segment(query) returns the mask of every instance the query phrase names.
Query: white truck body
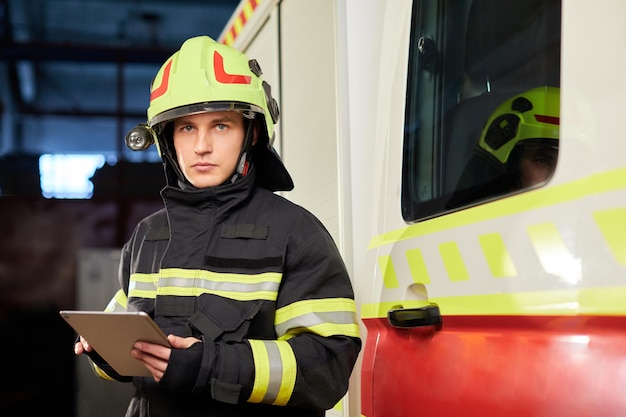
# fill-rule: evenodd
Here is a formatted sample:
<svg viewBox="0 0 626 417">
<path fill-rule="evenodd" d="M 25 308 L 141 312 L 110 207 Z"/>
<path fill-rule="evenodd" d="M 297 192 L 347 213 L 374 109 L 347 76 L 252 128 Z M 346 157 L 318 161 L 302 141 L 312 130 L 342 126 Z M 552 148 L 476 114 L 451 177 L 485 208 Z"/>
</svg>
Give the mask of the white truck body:
<svg viewBox="0 0 626 417">
<path fill-rule="evenodd" d="M 434 208 L 406 220 L 406 177 L 407 110 L 412 93 L 417 98 L 420 135 L 436 138 L 452 119 L 436 118 L 441 122 L 428 126 L 428 104 L 435 115 L 443 106 L 443 78 L 437 70 L 419 69 L 419 89 L 411 90 L 412 58 L 427 66 L 428 40 L 434 40 L 440 57 L 450 60 L 465 48 L 467 66 L 472 45 L 464 40 L 475 35 L 476 15 L 488 23 L 497 2 L 483 0 L 472 16 L 471 1 L 367 0 L 243 0 L 219 38 L 257 59 L 282 111 L 275 144 L 294 180 L 296 189 L 284 195 L 317 215 L 336 240 L 352 276 L 361 319 L 364 350 L 354 372 L 348 394 L 328 415 L 358 417 L 439 415 L 626 416 L 626 354 L 626 145 L 622 124 L 626 89 L 625 76 L 626 2 L 619 0 L 564 0 L 540 17 L 511 10 L 510 22 L 526 21 L 519 39 L 503 46 L 527 56 L 507 70 L 507 77 L 487 78 L 486 93 L 519 93 L 527 83 L 555 76 L 560 90 L 560 143 L 556 172 L 543 186 L 452 209 Z M 424 180 L 417 196 L 428 203 L 449 195 L 434 168 L 420 164 L 417 182 Z M 388 324 L 390 310 L 417 312 L 431 308 L 443 324 L 413 327 Z M 537 59 L 542 69 L 527 76 L 517 76 L 521 63 Z M 424 53 L 414 56 L 416 35 L 413 31 L 418 23 L 423 26 Z M 528 45 L 541 45 L 555 41 L 559 51 L 545 51 L 546 59 Z M 454 100 L 461 103 L 469 90 L 448 82 Z M 531 30 L 548 33 L 555 17 L 557 40 L 531 36 Z M 459 10 L 457 29 L 428 22 L 452 22 L 454 6 Z M 464 34 L 445 48 L 442 39 L 458 30 Z M 420 159 L 429 150 L 423 140 L 417 143 Z M 433 146 L 431 158 L 435 167 L 442 154 Z"/>
</svg>

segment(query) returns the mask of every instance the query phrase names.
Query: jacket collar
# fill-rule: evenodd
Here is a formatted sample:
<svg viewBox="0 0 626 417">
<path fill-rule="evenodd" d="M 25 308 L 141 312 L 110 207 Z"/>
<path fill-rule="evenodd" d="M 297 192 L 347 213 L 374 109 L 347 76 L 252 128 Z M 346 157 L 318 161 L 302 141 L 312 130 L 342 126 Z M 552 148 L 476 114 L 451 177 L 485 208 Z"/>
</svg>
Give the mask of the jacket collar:
<svg viewBox="0 0 626 417">
<path fill-rule="evenodd" d="M 199 210 L 214 208 L 218 207 L 227 210 L 239 204 L 247 199 L 255 187 L 255 179 L 256 173 L 254 167 L 251 168 L 247 175 L 232 183 L 201 189 L 193 188 L 188 186 L 184 187 L 168 185 L 160 192 L 168 212 L 173 207 L 187 206 Z"/>
</svg>

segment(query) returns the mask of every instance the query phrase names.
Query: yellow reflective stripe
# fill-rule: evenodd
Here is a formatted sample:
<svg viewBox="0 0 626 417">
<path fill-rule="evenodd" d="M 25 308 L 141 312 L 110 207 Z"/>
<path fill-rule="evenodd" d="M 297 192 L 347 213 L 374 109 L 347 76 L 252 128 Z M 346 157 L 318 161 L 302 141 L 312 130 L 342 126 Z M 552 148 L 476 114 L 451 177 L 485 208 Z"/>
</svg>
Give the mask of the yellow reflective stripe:
<svg viewBox="0 0 626 417">
<path fill-rule="evenodd" d="M 517 272 L 511 257 L 500 234 L 496 233 L 491 233 L 478 236 L 478 239 L 488 265 L 494 277 L 500 278 L 507 277 L 513 277 L 517 275 Z"/>
<path fill-rule="evenodd" d="M 386 288 L 398 288 L 399 284 L 391 256 L 387 255 L 382 255 L 378 257 L 378 264 L 379 268 L 382 272 L 383 276 L 383 283 Z"/>
<path fill-rule="evenodd" d="M 626 266 L 626 239 L 623 238 L 626 236 L 626 208 L 619 208 L 617 209 L 605 210 L 594 213 L 593 216 L 616 261 L 621 265 Z"/>
<path fill-rule="evenodd" d="M 344 335 L 354 337 L 360 337 L 360 332 L 357 324 L 346 324 L 324 323 L 318 325 L 310 326 L 306 328 L 297 328 L 289 329 L 283 336 L 279 336 L 279 340 L 288 340 L 293 337 L 303 333 L 314 333 L 326 337 L 338 335 Z"/>
<path fill-rule="evenodd" d="M 276 332 L 280 339 L 285 339 L 306 331 L 326 337 L 337 335 L 345 335 L 359 337 L 359 327 L 357 323 L 355 300 L 347 298 L 335 298 L 331 299 L 315 299 L 298 301 L 277 310 L 275 316 L 275 326 Z"/>
<path fill-rule="evenodd" d="M 159 288 L 175 287 L 186 288 L 200 287 L 209 290 L 213 290 L 228 291 L 250 293 L 255 292 L 276 294 L 278 290 L 281 275 L 277 273 L 269 273 L 250 275 L 218 274 L 213 272 L 201 271 L 195 277 L 183 277 L 176 275 L 178 271 L 173 271 L 167 270 L 162 273 L 159 282 Z"/>
<path fill-rule="evenodd" d="M 113 381 L 115 380 L 107 374 L 93 362 L 92 362 L 90 358 L 90 364 L 92 369 L 98 377 L 99 377 L 106 380 Z"/>
<path fill-rule="evenodd" d="M 105 311 L 111 312 L 116 311 L 126 311 L 127 303 L 127 299 L 126 295 L 122 289 L 118 290 L 105 308 Z"/>
<path fill-rule="evenodd" d="M 419 284 L 428 284 L 431 282 L 430 278 L 423 255 L 420 249 L 408 249 L 405 254 L 411 274 L 414 283 Z"/>
<path fill-rule="evenodd" d="M 552 222 L 527 226 L 527 232 L 532 243 L 536 254 L 542 266 L 543 270 L 547 273 L 562 277 L 564 280 L 573 284 L 578 282 L 581 278 L 581 273 L 580 260 L 573 256 L 560 234 L 556 226 Z"/>
<path fill-rule="evenodd" d="M 281 382 L 279 386 L 280 387 L 276 399 L 272 404 L 281 406 L 286 405 L 291 397 L 295 385 L 297 370 L 297 364 L 295 356 L 289 344 L 283 341 L 276 341 L 275 344 L 279 352 L 282 365 Z"/>
<path fill-rule="evenodd" d="M 235 283 L 249 284 L 269 282 L 280 283 L 282 275 L 279 273 L 271 272 L 256 274 L 249 274 L 221 273 L 204 270 L 200 270 L 176 268 L 167 268 L 160 271 L 159 277 L 170 278 L 196 278 L 218 282 Z"/>
<path fill-rule="evenodd" d="M 131 273 L 128 292 L 128 297 L 143 298 L 156 298 L 157 285 L 159 274 Z"/>
<path fill-rule="evenodd" d="M 267 403 L 282 406 L 286 405 L 291 397 L 295 384 L 297 369 L 296 359 L 290 345 L 285 341 L 248 340 L 252 351 L 255 368 L 255 377 L 252 392 L 248 400 L 249 402 L 260 403 Z"/>
<path fill-rule="evenodd" d="M 269 384 L 270 369 L 270 365 L 267 361 L 262 359 L 267 357 L 267 350 L 265 345 L 262 341 L 249 339 L 248 341 L 252 351 L 255 371 L 255 377 L 251 394 L 248 400 L 249 402 L 258 403 L 262 402 Z"/>
<path fill-rule="evenodd" d="M 355 300 L 348 298 L 326 298 L 324 299 L 317 299 L 303 300 L 296 302 L 290 304 L 277 310 L 275 317 L 275 322 L 278 324 L 285 322 L 299 316 L 313 312 L 321 312 L 344 311 L 356 312 Z"/>
<path fill-rule="evenodd" d="M 176 287 L 161 287 L 159 291 L 159 295 L 190 296 L 196 297 L 205 294 L 212 294 L 235 300 L 242 301 L 265 300 L 273 301 L 277 298 L 277 293 L 258 292 L 250 293 L 243 293 L 235 291 L 229 291 L 209 290 L 198 288 L 187 290 Z"/>
<path fill-rule="evenodd" d="M 208 293 L 242 301 L 255 300 L 276 300 L 282 274 L 273 272 L 250 275 L 227 273 L 219 273 L 203 270 L 194 270 L 175 268 L 164 269 L 159 272 L 150 274 L 132 274 L 129 286 L 129 297 L 155 298 L 157 294 L 162 295 L 187 296 L 197 296 Z"/>
<path fill-rule="evenodd" d="M 368 249 L 384 246 L 393 243 L 460 227 L 544 207 L 549 207 L 554 205 L 608 192 L 626 189 L 626 168 L 620 168 L 615 170 L 600 173 L 578 180 L 567 183 L 535 190 L 474 207 L 470 209 L 462 210 L 420 222 L 373 237 L 370 241 Z"/>
<path fill-rule="evenodd" d="M 618 287 L 582 288 L 559 290 L 535 291 L 513 293 L 472 295 L 441 297 L 433 297 L 427 302 L 416 300 L 402 300 L 361 305 L 361 318 L 386 318 L 388 310 L 399 308 L 413 308 L 422 307 L 431 303 L 438 304 L 442 314 L 447 315 L 473 316 L 478 315 L 515 315 L 522 316 L 551 315 L 568 316 L 585 314 L 598 315 L 626 316 L 626 286 Z"/>
<path fill-rule="evenodd" d="M 469 279 L 469 274 L 464 263 L 459 249 L 456 242 L 447 242 L 439 245 L 439 250 L 445 267 L 448 273 L 449 279 L 452 281 L 464 281 Z"/>
</svg>

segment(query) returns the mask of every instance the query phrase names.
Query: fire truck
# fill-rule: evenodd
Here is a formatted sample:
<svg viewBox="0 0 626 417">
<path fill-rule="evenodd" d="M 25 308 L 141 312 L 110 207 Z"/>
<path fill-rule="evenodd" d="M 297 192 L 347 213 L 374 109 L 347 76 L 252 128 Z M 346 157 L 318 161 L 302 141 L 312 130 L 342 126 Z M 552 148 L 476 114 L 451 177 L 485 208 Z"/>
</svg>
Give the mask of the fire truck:
<svg viewBox="0 0 626 417">
<path fill-rule="evenodd" d="M 481 416 L 534 417 L 563 416 L 626 417 L 626 129 L 620 128 L 626 105 L 625 1 L 621 0 L 243 0 L 218 38 L 257 59 L 282 111 L 274 142 L 297 186 L 284 196 L 311 210 L 328 227 L 343 255 L 353 280 L 364 345 L 346 397 L 326 414 L 353 417 Z M 514 167 L 520 175 L 518 145 L 550 141 L 557 166 L 540 182 L 497 191 L 495 183 Z M 548 155 L 533 161 L 546 166 Z"/>
</svg>

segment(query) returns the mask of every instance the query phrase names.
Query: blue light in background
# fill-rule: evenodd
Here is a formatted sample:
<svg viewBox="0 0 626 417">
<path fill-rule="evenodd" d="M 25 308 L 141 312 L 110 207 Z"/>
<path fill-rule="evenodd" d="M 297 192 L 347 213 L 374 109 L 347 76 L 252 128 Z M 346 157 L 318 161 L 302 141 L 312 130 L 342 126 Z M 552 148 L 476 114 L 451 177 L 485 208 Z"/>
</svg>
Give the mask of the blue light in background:
<svg viewBox="0 0 626 417">
<path fill-rule="evenodd" d="M 94 186 L 90 180 L 93 176 L 97 169 L 101 168 L 107 159 L 103 154 L 42 154 L 39 159 L 40 181 L 42 193 L 45 198 L 68 199 L 89 199 L 93 196 Z"/>
</svg>

